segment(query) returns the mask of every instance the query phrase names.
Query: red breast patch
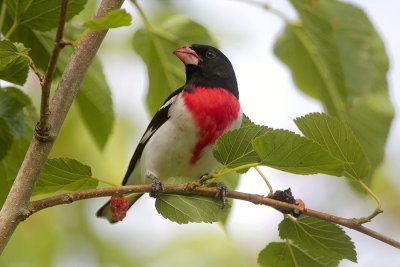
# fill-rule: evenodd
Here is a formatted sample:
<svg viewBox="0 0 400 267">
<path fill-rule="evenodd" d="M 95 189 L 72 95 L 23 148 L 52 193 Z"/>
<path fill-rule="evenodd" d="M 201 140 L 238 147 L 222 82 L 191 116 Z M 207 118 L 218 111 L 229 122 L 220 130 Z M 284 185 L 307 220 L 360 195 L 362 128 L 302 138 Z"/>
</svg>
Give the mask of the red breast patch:
<svg viewBox="0 0 400 267">
<path fill-rule="evenodd" d="M 221 136 L 229 125 L 238 118 L 240 108 L 240 104 L 235 96 L 223 88 L 210 88 L 195 86 L 191 86 L 191 92 L 183 92 L 184 102 L 191 113 L 196 124 L 199 129 L 198 135 L 199 137 L 198 143 L 195 145 L 190 162 L 193 166 L 199 159 L 203 148 L 210 144 L 214 143 L 219 136 Z"/>
</svg>

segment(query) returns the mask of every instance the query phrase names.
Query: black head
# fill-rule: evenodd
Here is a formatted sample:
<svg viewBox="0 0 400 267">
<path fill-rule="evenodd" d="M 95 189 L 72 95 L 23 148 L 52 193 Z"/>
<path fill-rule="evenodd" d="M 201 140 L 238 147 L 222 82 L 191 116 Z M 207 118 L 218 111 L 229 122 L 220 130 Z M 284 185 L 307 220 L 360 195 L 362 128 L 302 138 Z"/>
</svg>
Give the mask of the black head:
<svg viewBox="0 0 400 267">
<path fill-rule="evenodd" d="M 221 87 L 226 89 L 236 96 L 238 98 L 239 96 L 237 83 L 234 71 L 232 65 L 227 57 L 219 50 L 211 46 L 207 45 L 193 44 L 194 45 L 180 47 L 175 50 L 174 53 L 186 66 L 186 85 L 194 85 L 210 87 Z M 186 87 L 190 89 L 190 86 Z"/>
</svg>

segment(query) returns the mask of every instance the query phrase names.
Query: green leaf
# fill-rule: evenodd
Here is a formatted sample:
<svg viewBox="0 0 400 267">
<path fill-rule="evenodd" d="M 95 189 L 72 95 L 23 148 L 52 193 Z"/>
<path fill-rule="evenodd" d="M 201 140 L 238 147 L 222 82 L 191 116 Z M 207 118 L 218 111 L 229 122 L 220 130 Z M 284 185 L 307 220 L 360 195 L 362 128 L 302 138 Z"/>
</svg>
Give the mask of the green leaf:
<svg viewBox="0 0 400 267">
<path fill-rule="evenodd" d="M 314 113 L 301 117 L 297 118 L 294 120 L 297 126 L 305 136 L 313 140 L 318 143 L 335 157 L 345 162 L 345 176 L 351 177 L 357 179 L 363 179 L 369 175 L 370 168 L 370 164 L 362 148 L 350 127 L 335 117 L 319 113 Z"/>
<path fill-rule="evenodd" d="M 207 197 L 197 196 L 193 195 L 189 196 L 176 195 L 172 194 L 159 194 L 156 200 L 155 205 L 157 210 L 163 217 L 179 224 L 186 224 L 190 222 L 205 222 L 209 223 L 216 222 L 224 218 L 229 209 L 228 206 L 221 210 L 221 201 Z M 183 177 L 174 177 L 168 179 L 165 183 L 185 183 L 194 180 Z"/>
<path fill-rule="evenodd" d="M 4 41 L 0 41 L 0 79 L 13 83 L 20 85 L 23 85 L 26 81 L 28 74 L 29 70 L 30 60 L 28 53 L 29 49 L 27 49 L 20 43 L 13 43 L 7 40 L 2 40 Z"/>
<path fill-rule="evenodd" d="M 24 132 L 24 108 L 31 103 L 30 102 L 29 98 L 22 93 L 19 89 L 12 87 L 5 88 L 0 88 L 0 160 L 4 158 L 12 145 L 13 140 L 21 138 Z"/>
<path fill-rule="evenodd" d="M 168 16 L 167 20 L 162 20 L 160 24 L 153 23 L 154 29 L 139 29 L 135 34 L 133 40 L 133 45 L 135 50 L 143 60 L 147 66 L 149 81 L 149 87 L 146 99 L 147 106 L 151 116 L 156 112 L 163 102 L 171 93 L 184 84 L 185 75 L 184 72 L 184 67 L 181 62 L 174 57 L 172 53 L 178 46 L 196 43 L 207 43 L 215 46 L 215 42 L 210 36 L 206 28 L 199 24 L 183 16 Z"/>
<path fill-rule="evenodd" d="M 340 260 L 336 260 L 321 256 L 316 254 L 288 241 L 286 242 L 273 242 L 267 245 L 259 254 L 258 258 L 258 262 L 261 266 L 266 267 L 297 267 L 301 266 L 308 267 L 333 267 L 338 266 Z"/>
<path fill-rule="evenodd" d="M 0 209 L 6 197 L 17 174 L 25 155 L 28 148 L 33 135 L 34 127 L 37 120 L 37 116 L 34 107 L 31 105 L 27 105 L 23 110 L 23 135 L 20 137 L 12 141 L 11 146 L 7 154 L 4 158 L 0 160 L 0 184 L 3 186 L 0 186 Z M 17 94 L 23 94 L 19 89 Z M 27 96 L 25 96 L 28 100 Z"/>
<path fill-rule="evenodd" d="M 15 29 L 9 37 L 9 39 L 15 42 L 19 42 L 25 44 L 29 44 L 30 51 L 29 55 L 37 67 L 42 70 L 46 70 L 50 56 L 51 50 L 49 51 L 46 50 L 41 42 L 36 35 L 42 33 L 38 31 L 34 31 L 24 26 L 20 26 Z M 6 14 L 4 18 L 3 25 L 2 29 L 0 29 L 3 33 L 9 31 L 13 23 L 11 18 Z M 49 42 L 48 46 L 52 48 L 54 45 L 55 31 L 50 32 L 46 32 L 46 34 L 52 34 L 52 38 Z M 61 51 L 61 56 L 63 53 Z"/>
<path fill-rule="evenodd" d="M 332 0 L 309 1 L 305 0 L 291 0 L 292 4 L 296 9 L 301 20 L 299 24 L 290 23 L 275 44 L 275 54 L 291 69 L 294 80 L 300 89 L 309 95 L 321 100 L 328 113 L 337 117 L 348 124 L 358 138 L 371 163 L 371 174 L 382 160 L 384 155 L 384 149 L 393 116 L 393 107 L 389 97 L 386 77 L 388 69 L 388 60 L 382 40 L 364 12 L 360 9 L 350 4 Z"/>
<path fill-rule="evenodd" d="M 241 128 L 248 126 L 257 126 L 247 115 L 243 113 L 242 118 Z"/>
<path fill-rule="evenodd" d="M 339 260 L 346 259 L 355 262 L 357 261 L 357 257 L 354 245 L 349 236 L 336 224 L 307 216 L 303 215 L 296 219 L 287 216 L 279 225 L 279 234 L 282 239 L 291 239 L 297 244 L 306 249 L 315 253 L 315 254 Z"/>
<path fill-rule="evenodd" d="M 82 118 L 85 124 L 93 138 L 97 146 L 101 149 L 103 149 L 111 133 L 114 122 L 114 115 L 110 89 L 107 83 L 102 67 L 101 63 L 96 57 L 90 67 L 82 83 L 77 95 L 76 100 Z"/>
<path fill-rule="evenodd" d="M 86 126 L 93 138 L 97 146 L 101 149 L 103 149 L 111 133 L 114 121 L 114 114 L 112 104 L 111 94 L 109 86 L 105 78 L 101 63 L 97 58 L 95 58 L 86 74 L 76 98 L 76 102 L 78 106 L 83 120 Z M 29 38 L 34 45 L 32 48 L 32 57 L 35 63 L 43 64 L 45 69 L 54 45 L 55 32 L 45 32 L 33 31 L 24 27 L 20 27 L 12 37 L 17 39 L 22 42 L 29 42 Z M 57 65 L 57 72 L 61 74 L 68 63 L 73 47 L 65 47 L 61 53 Z M 73 27 L 69 32 L 74 31 Z"/>
<path fill-rule="evenodd" d="M 254 125 L 252 126 L 248 126 L 230 131 L 226 133 L 217 140 L 214 146 L 213 151 L 214 157 L 223 165 L 228 168 L 233 168 L 247 164 L 253 163 L 257 163 L 261 161 L 259 157 L 252 147 L 251 141 L 257 137 L 273 130 L 265 126 L 260 126 Z M 247 169 L 242 171 L 243 172 L 247 171 Z"/>
<path fill-rule="evenodd" d="M 86 189 L 91 189 L 96 188 L 99 181 L 91 177 L 91 168 L 88 166 L 83 164 L 76 160 L 67 158 L 55 158 L 53 159 L 48 159 L 41 173 L 34 189 L 33 195 L 52 193 L 59 191 L 76 191 Z"/>
<path fill-rule="evenodd" d="M 131 23 L 132 18 L 130 14 L 125 11 L 127 10 L 121 9 L 123 10 L 119 9 L 117 10 L 113 10 L 107 13 L 105 16 L 88 21 L 83 24 L 84 27 L 89 28 L 95 30 L 102 30 L 112 28 L 116 28 L 124 26 L 128 26 L 132 24 Z"/>
<path fill-rule="evenodd" d="M 114 122 L 114 115 L 111 96 L 111 91 L 104 74 L 101 63 L 97 58 L 95 58 L 86 74 L 76 98 L 76 102 L 78 106 L 83 120 L 86 126 L 93 138 L 97 146 L 101 149 L 103 149 L 111 133 Z M 40 61 L 44 58 L 49 58 L 54 45 L 54 40 L 55 36 L 54 32 L 45 32 L 34 31 L 21 27 L 21 32 L 17 30 L 15 37 L 22 41 L 29 41 L 24 38 L 31 38 L 35 45 L 32 49 L 34 52 L 32 56 L 35 62 Z M 68 62 L 73 49 L 72 47 L 65 47 L 61 53 L 57 65 L 57 69 L 58 73 L 62 73 Z M 37 54 L 41 55 L 39 58 L 33 57 Z"/>
<path fill-rule="evenodd" d="M 54 28 L 58 25 L 60 10 L 61 5 L 59 0 L 31 1 L 33 0 L 5 0 L 7 11 L 9 15 L 12 19 L 16 25 L 18 27 L 23 25 L 31 29 L 42 31 L 46 31 L 50 30 Z M 67 8 L 67 20 L 71 19 L 74 16 L 80 12 L 84 7 L 87 1 L 88 0 L 69 0 Z"/>
<path fill-rule="evenodd" d="M 323 173 L 338 176 L 343 176 L 343 162 L 335 158 L 327 151 L 321 147 L 318 143 L 289 131 L 283 130 L 272 130 L 263 135 L 256 138 L 252 141 L 253 147 L 260 158 L 263 164 L 281 170 L 298 174 L 310 174 Z"/>
</svg>

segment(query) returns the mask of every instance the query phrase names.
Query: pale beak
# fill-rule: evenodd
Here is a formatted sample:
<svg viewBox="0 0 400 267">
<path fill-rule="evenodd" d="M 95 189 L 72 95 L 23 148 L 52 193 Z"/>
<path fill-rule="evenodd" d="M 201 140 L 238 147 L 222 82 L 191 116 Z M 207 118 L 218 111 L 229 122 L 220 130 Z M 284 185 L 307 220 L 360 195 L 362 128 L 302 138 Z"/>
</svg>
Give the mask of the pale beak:
<svg viewBox="0 0 400 267">
<path fill-rule="evenodd" d="M 201 59 L 193 49 L 189 46 L 183 46 L 174 50 L 173 53 L 175 55 L 186 65 L 198 65 L 199 61 L 201 61 Z"/>
</svg>

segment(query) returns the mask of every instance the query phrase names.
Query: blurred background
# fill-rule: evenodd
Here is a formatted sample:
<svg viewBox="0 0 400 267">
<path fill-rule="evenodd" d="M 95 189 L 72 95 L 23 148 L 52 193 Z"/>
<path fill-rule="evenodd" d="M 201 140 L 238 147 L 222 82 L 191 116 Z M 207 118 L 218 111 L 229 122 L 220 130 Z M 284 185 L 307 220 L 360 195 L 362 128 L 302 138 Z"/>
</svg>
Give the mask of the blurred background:
<svg viewBox="0 0 400 267">
<path fill-rule="evenodd" d="M 32 216 L 27 221 L 20 224 L 0 260 L 0 266 L 147 266 L 257 266 L 257 254 L 270 242 L 279 240 L 277 227 L 283 216 L 271 208 L 235 201 L 226 228 L 219 224 L 199 224 L 179 225 L 166 220 L 155 211 L 153 199 L 145 196 L 129 212 L 127 218 L 114 226 L 94 217 L 95 212 L 106 199 L 89 200 L 48 209 Z M 239 85 L 242 109 L 254 122 L 276 128 L 283 128 L 297 131 L 292 119 L 310 112 L 322 111 L 321 104 L 301 93 L 294 85 L 289 70 L 272 54 L 273 44 L 285 25 L 282 19 L 256 5 L 237 0 L 173 0 L 169 1 L 141 0 L 140 4 L 150 19 L 168 8 L 179 14 L 184 14 L 207 28 L 234 65 Z M 132 48 L 132 35 L 142 24 L 140 17 L 128 0 L 124 7 L 133 15 L 133 24 L 129 27 L 116 29 L 109 32 L 99 52 L 112 93 L 116 118 L 112 135 L 103 151 L 99 151 L 78 116 L 76 106 L 72 107 L 51 156 L 75 158 L 92 167 L 93 176 L 118 184 L 123 176 L 135 147 L 149 120 L 144 101 L 147 88 L 147 72 L 144 64 Z M 375 207 L 373 201 L 352 191 L 344 179 L 324 175 L 300 176 L 265 168 L 264 172 L 276 190 L 291 187 L 295 197 L 302 199 L 309 208 L 345 217 L 361 217 L 369 214 Z M 400 123 L 399 117 L 395 116 L 387 143 L 385 159 L 376 173 L 372 188 L 381 200 L 385 211 L 367 226 L 400 241 L 400 181 L 398 177 Z M 398 29 L 400 2 L 392 0 L 354 0 L 348 1 L 364 9 L 385 43 L 391 66 L 388 76 L 390 93 L 397 114 L 400 107 L 399 91 L 400 37 Z M 345 229 L 356 245 L 359 266 L 400 266 L 400 251 L 360 233 Z M 266 194 L 267 188 L 257 174 L 250 171 L 241 178 L 238 190 L 251 193 Z M 294 19 L 296 14 L 287 1 L 269 0 L 269 4 Z M 39 100 L 39 85 L 32 75 L 27 91 L 35 101 Z M 342 261 L 339 266 L 357 266 L 352 262 Z M 171 53 L 169 60 L 177 60 Z"/>
</svg>

